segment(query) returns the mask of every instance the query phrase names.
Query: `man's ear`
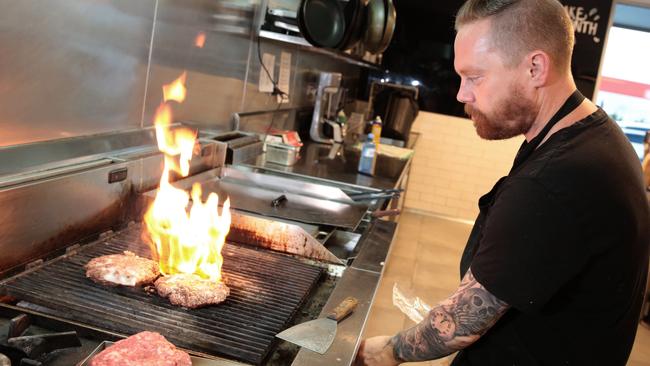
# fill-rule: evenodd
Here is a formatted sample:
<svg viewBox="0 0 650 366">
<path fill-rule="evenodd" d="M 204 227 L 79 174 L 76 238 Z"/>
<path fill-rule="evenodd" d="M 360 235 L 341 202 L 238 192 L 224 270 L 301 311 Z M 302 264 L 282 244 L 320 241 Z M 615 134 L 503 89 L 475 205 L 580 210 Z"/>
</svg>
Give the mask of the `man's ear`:
<svg viewBox="0 0 650 366">
<path fill-rule="evenodd" d="M 547 84 L 551 66 L 551 60 L 549 56 L 545 51 L 537 50 L 528 54 L 526 58 L 527 77 L 533 87 L 541 87 Z"/>
</svg>

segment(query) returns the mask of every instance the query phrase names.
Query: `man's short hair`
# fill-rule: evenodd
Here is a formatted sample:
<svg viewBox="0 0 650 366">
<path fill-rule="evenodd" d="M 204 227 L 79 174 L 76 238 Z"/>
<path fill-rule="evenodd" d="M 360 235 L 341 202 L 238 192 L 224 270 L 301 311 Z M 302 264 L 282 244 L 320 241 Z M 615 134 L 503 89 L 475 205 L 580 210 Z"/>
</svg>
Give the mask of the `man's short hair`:
<svg viewBox="0 0 650 366">
<path fill-rule="evenodd" d="M 518 65 L 527 53 L 538 49 L 547 53 L 560 72 L 564 72 L 570 70 L 571 57 L 575 40 L 573 26 L 568 14 L 558 0 L 467 0 L 457 13 L 455 27 L 457 32 L 464 25 L 480 20 L 491 18 L 491 35 L 495 48 L 502 52 L 503 58 L 507 65 L 512 66 Z"/>
</svg>

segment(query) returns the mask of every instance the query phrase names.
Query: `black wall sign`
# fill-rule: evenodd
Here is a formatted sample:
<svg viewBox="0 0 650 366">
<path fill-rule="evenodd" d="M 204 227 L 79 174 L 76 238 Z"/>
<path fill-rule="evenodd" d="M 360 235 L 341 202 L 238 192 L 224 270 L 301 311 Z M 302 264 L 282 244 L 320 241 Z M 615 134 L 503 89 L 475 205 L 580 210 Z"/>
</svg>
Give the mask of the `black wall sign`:
<svg viewBox="0 0 650 366">
<path fill-rule="evenodd" d="M 592 98 L 594 93 L 597 76 L 603 53 L 604 46 L 612 5 L 612 0 L 565 0 L 560 2 L 564 5 L 574 24 L 576 42 L 573 55 L 572 66 L 572 71 L 574 78 L 579 90 L 588 98 Z"/>
</svg>

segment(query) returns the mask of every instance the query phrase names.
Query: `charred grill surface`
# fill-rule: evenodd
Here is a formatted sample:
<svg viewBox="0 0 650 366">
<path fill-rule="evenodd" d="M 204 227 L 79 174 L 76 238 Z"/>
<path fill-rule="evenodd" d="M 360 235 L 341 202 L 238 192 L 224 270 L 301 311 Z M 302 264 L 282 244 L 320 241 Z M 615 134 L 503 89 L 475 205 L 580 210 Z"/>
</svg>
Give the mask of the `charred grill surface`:
<svg viewBox="0 0 650 366">
<path fill-rule="evenodd" d="M 134 334 L 144 330 L 157 331 L 179 347 L 213 355 L 223 356 L 255 364 L 262 364 L 275 342 L 274 336 L 290 321 L 322 274 L 322 269 L 305 264 L 285 255 L 228 244 L 223 249 L 224 262 L 223 273 L 230 291 L 229 297 L 221 304 L 198 309 L 186 309 L 170 304 L 168 300 L 139 288 L 107 287 L 95 283 L 85 277 L 84 265 L 93 258 L 103 255 L 118 253 L 129 250 L 143 257 L 150 257 L 148 246 L 140 239 L 141 225 L 134 225 L 116 235 L 93 243 L 83 247 L 75 254 L 52 261 L 37 269 L 28 271 L 4 281 L 0 285 L 7 294 L 32 303 L 46 307 L 51 314 L 126 335 Z"/>
</svg>

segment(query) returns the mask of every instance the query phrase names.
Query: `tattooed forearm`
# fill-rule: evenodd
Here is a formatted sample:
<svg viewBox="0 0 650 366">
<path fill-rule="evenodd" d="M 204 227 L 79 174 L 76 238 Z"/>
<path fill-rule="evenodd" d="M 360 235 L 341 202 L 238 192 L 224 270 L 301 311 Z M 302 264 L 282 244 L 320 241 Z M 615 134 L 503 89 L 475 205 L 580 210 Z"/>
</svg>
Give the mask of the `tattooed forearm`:
<svg viewBox="0 0 650 366">
<path fill-rule="evenodd" d="M 425 319 L 414 327 L 398 334 L 391 340 L 396 359 L 403 362 L 429 360 L 443 357 L 468 346 L 482 336 L 505 312 L 508 308 L 507 304 L 490 294 L 474 277 L 470 269 L 464 277 L 458 290 L 450 297 L 433 308 Z"/>
</svg>

